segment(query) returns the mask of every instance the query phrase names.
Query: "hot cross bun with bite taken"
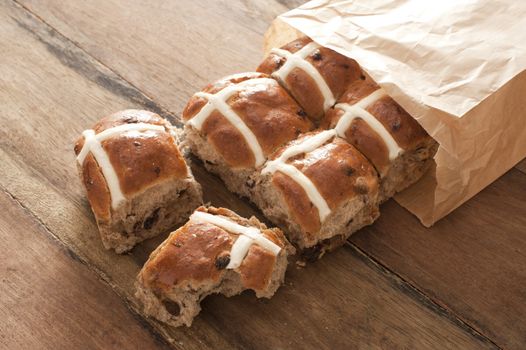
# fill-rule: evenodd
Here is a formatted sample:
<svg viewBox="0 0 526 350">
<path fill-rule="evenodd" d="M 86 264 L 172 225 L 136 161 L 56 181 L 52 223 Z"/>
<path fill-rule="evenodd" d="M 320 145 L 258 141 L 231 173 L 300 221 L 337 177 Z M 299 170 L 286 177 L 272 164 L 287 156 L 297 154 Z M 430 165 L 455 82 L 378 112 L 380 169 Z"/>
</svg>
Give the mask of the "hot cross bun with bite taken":
<svg viewBox="0 0 526 350">
<path fill-rule="evenodd" d="M 362 154 L 351 145 L 337 136 L 333 129 L 305 134 L 278 150 L 264 166 L 256 182 L 255 202 L 263 212 L 272 222 L 285 228 L 291 242 L 301 249 L 303 257 L 307 260 L 313 260 L 321 256 L 324 252 L 344 243 L 349 236 L 360 228 L 373 222 L 379 214 L 378 205 L 378 176 L 374 168 Z"/>
<path fill-rule="evenodd" d="M 142 303 L 146 314 L 173 326 L 191 325 L 193 319 L 200 311 L 200 301 L 210 294 L 220 293 L 230 297 L 248 289 L 254 290 L 257 297 L 270 298 L 283 282 L 289 255 L 294 253 L 294 248 L 289 244 L 280 229 L 268 228 L 254 217 L 246 219 L 225 208 L 200 207 L 191 216 L 187 223 L 169 236 L 151 255 L 138 275 L 136 296 Z"/>
<path fill-rule="evenodd" d="M 192 152 L 201 159 L 208 170 L 219 175 L 231 191 L 249 198 L 253 185 L 250 178 L 256 168 L 262 165 L 270 154 L 280 146 L 295 138 L 301 133 L 312 129 L 313 125 L 304 112 L 279 84 L 267 75 L 260 73 L 242 73 L 223 78 L 209 85 L 192 97 L 183 112 L 186 140 Z"/>
<path fill-rule="evenodd" d="M 363 77 L 361 70 L 357 62 L 330 49 L 320 46 L 307 37 L 301 37 L 278 49 L 272 49 L 270 55 L 258 66 L 257 71 L 268 74 L 278 80 L 303 108 L 308 115 L 315 121 L 319 121 L 327 110 L 333 106 L 336 101 L 344 92 L 350 83 Z"/>
<path fill-rule="evenodd" d="M 431 165 L 438 145 L 416 121 L 380 87 L 368 78 L 364 80 L 357 80 L 351 84 L 335 106 L 328 111 L 322 125 L 327 128 L 333 128 L 340 137 L 344 138 L 366 156 L 373 164 L 381 176 L 380 201 L 384 201 L 415 182 L 424 174 Z"/>
<path fill-rule="evenodd" d="M 139 110 L 124 110 L 104 118 L 95 124 L 92 129 L 85 130 L 77 141 L 74 148 L 77 158 L 78 171 L 87 193 L 88 200 L 94 213 L 103 243 L 106 249 L 113 249 L 119 254 L 131 249 L 137 243 L 166 231 L 186 219 L 191 212 L 202 203 L 201 187 L 195 180 L 177 146 L 174 132 L 170 123 L 156 114 Z"/>
</svg>

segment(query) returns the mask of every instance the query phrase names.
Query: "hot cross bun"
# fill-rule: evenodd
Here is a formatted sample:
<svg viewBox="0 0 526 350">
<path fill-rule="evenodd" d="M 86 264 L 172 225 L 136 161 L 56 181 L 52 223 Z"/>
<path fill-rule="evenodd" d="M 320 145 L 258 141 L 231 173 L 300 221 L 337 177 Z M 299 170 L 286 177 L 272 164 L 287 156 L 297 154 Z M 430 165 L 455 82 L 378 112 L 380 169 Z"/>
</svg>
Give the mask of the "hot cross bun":
<svg viewBox="0 0 526 350">
<path fill-rule="evenodd" d="M 104 118 L 95 124 L 92 129 L 85 130 L 77 141 L 74 148 L 77 158 L 78 169 L 97 223 L 104 246 L 108 249 L 113 249 L 118 253 L 126 252 L 139 242 L 172 228 L 176 224 L 184 221 L 191 212 L 202 203 L 201 187 L 195 180 L 178 148 L 171 124 L 156 114 L 139 110 L 124 110 Z"/>
<path fill-rule="evenodd" d="M 288 257 L 295 249 L 287 242 L 281 230 L 274 228 L 268 228 L 254 217 L 246 219 L 225 208 L 200 207 L 191 216 L 187 223 L 169 236 L 150 256 L 138 276 L 136 297 L 142 302 L 146 314 L 174 326 L 191 325 L 193 319 L 200 311 L 200 301 L 210 294 L 219 293 L 229 296 L 236 295 L 247 289 L 253 290 L 257 297 L 271 297 L 284 280 Z"/>
<path fill-rule="evenodd" d="M 226 77 L 206 87 L 191 98 L 183 112 L 186 140 L 194 154 L 200 157 L 209 171 L 219 174 L 231 191 L 249 197 L 253 184 L 249 180 L 255 169 L 261 166 L 275 149 L 314 127 L 311 121 L 307 118 L 305 113 L 278 83 L 267 75 L 260 73 L 243 73 Z"/>
<path fill-rule="evenodd" d="M 373 222 L 379 216 L 378 203 L 378 176 L 374 168 L 356 148 L 337 136 L 333 129 L 305 134 L 279 149 L 264 166 L 256 182 L 256 191 L 253 200 L 270 220 L 285 228 L 292 243 L 302 250 L 303 257 L 310 261 L 320 257 L 324 252 L 344 243 L 349 236 L 360 228 Z"/>
<path fill-rule="evenodd" d="M 322 125 L 327 128 L 334 128 L 339 136 L 345 139 L 354 146 L 368 158 L 377 169 L 381 177 L 380 200 L 383 202 L 415 182 L 423 175 L 431 165 L 433 156 L 436 152 L 438 145 L 414 119 L 380 87 L 368 78 L 353 82 L 334 107 L 327 112 Z"/>
<path fill-rule="evenodd" d="M 272 49 L 270 55 L 258 66 L 257 71 L 268 74 L 279 81 L 303 108 L 314 121 L 319 121 L 328 109 L 332 107 L 336 101 L 344 92 L 350 83 L 363 77 L 361 70 L 357 62 L 330 49 L 320 46 L 307 37 L 303 37 L 289 43 L 278 49 Z"/>
</svg>

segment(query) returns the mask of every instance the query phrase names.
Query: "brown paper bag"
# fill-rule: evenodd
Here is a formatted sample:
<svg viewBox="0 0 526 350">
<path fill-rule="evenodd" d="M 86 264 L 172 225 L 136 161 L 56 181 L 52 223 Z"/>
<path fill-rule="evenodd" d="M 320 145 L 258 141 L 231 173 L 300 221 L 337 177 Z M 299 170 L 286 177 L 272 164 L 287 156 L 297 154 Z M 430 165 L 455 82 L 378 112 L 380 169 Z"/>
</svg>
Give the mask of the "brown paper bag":
<svg viewBox="0 0 526 350">
<path fill-rule="evenodd" d="M 356 0 L 352 1 L 312 1 L 277 18 L 266 33 L 265 50 L 280 46 L 304 33 L 320 44 L 357 60 L 366 72 L 415 118 L 440 145 L 435 157 L 436 165 L 421 181 L 394 198 L 418 217 L 424 225 L 429 226 L 459 206 L 507 171 L 526 156 L 526 2 L 513 0 L 428 1 L 412 0 Z"/>
</svg>

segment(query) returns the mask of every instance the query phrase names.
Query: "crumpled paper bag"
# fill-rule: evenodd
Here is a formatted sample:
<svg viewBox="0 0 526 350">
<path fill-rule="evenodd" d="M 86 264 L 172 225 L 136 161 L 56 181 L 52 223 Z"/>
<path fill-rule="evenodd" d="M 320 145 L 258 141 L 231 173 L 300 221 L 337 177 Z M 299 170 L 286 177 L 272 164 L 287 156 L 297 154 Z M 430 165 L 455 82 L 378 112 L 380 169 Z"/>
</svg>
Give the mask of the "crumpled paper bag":
<svg viewBox="0 0 526 350">
<path fill-rule="evenodd" d="M 396 200 L 419 218 L 424 225 L 429 226 L 459 206 L 507 171 L 526 156 L 526 1 L 508 0 L 450 0 L 436 1 L 406 0 L 356 0 L 352 1 L 313 1 L 279 16 L 270 27 L 265 36 L 265 50 L 280 46 L 304 33 L 320 44 L 357 60 L 365 71 L 417 120 L 440 145 L 435 158 L 436 166 L 418 183 L 395 196 Z"/>
</svg>

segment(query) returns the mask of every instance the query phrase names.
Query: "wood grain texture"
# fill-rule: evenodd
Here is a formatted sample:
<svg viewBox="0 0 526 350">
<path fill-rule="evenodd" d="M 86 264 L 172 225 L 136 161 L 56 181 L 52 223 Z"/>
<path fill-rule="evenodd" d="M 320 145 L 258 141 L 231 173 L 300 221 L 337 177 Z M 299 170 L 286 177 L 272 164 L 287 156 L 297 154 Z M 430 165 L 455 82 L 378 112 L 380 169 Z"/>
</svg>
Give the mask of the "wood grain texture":
<svg viewBox="0 0 526 350">
<path fill-rule="evenodd" d="M 513 169 L 444 219 L 428 230 L 418 224 L 418 220 L 412 216 L 392 201 L 383 206 L 381 218 L 372 226 L 352 237 L 352 242 L 382 264 L 397 272 L 402 278 L 409 281 L 433 299 L 443 305 L 501 346 L 510 349 L 522 349 L 526 343 L 526 323 L 523 318 L 526 312 L 526 176 L 517 170 Z"/>
<path fill-rule="evenodd" d="M 133 279 L 149 253 L 163 237 L 144 243 L 128 255 L 119 256 L 102 248 L 94 222 L 77 177 L 72 147 L 77 135 L 101 116 L 116 110 L 129 107 L 161 108 L 140 92 L 67 40 L 14 3 L 4 0 L 0 5 L 0 44 L 6 51 L 0 58 L 0 93 L 4 109 L 1 120 L 3 126 L 0 130 L 0 185 L 28 209 L 40 224 L 70 248 L 72 253 L 101 275 L 120 296 L 136 307 L 133 295 Z M 454 318 L 426 297 L 355 250 L 347 247 L 315 265 L 299 270 L 293 264 L 289 272 L 287 285 L 271 300 L 256 300 L 250 292 L 234 298 L 212 297 L 204 303 L 204 310 L 191 328 L 173 329 L 149 320 L 153 327 L 177 348 L 193 349 L 212 348 L 359 348 L 471 348 L 476 349 L 495 348 L 494 344 Z M 194 165 L 195 173 L 204 186 L 205 197 L 215 205 L 227 206 L 246 216 L 254 212 L 252 207 L 226 191 L 217 178 L 205 173 L 199 165 Z"/>
<path fill-rule="evenodd" d="M 0 237 L 4 254 L 0 255 L 0 349 L 104 349 L 113 348 L 142 349 L 167 348 L 148 331 L 141 320 L 127 309 L 124 303 L 107 285 L 100 281 L 95 273 L 70 256 L 65 248 L 61 247 L 39 223 L 13 199 L 0 189 Z"/>
<path fill-rule="evenodd" d="M 523 159 L 522 161 L 518 163 L 515 167 L 517 169 L 525 174 L 526 174 L 526 159 Z"/>
<path fill-rule="evenodd" d="M 193 93 L 212 81 L 230 74 L 246 71 L 254 71 L 262 58 L 263 34 L 274 17 L 288 8 L 276 1 L 225 1 L 183 0 L 162 2 L 105 0 L 91 1 L 85 3 L 56 1 L 19 1 L 25 6 L 99 60 L 116 71 L 125 79 L 154 99 L 167 110 L 178 113 L 182 111 L 186 102 Z M 300 1 L 285 1 L 286 6 L 298 6 Z"/>
<path fill-rule="evenodd" d="M 242 348 L 253 348 L 255 343 L 257 348 L 357 349 L 370 348 L 397 349 L 428 349 L 484 347 L 492 348 L 493 344 L 484 340 L 480 343 L 467 342 L 464 335 L 452 327 L 453 323 L 443 324 L 443 317 L 434 304 L 388 272 L 384 271 L 363 255 L 349 247 L 345 247 L 303 270 L 292 266 L 288 272 L 286 285 L 269 301 L 256 301 L 250 292 L 227 301 L 220 297 L 212 297 L 204 302 L 204 312 L 197 322 L 205 321 L 219 326 L 227 337 L 235 337 Z M 223 326 L 229 317 L 239 325 L 247 325 L 243 329 Z"/>
</svg>

